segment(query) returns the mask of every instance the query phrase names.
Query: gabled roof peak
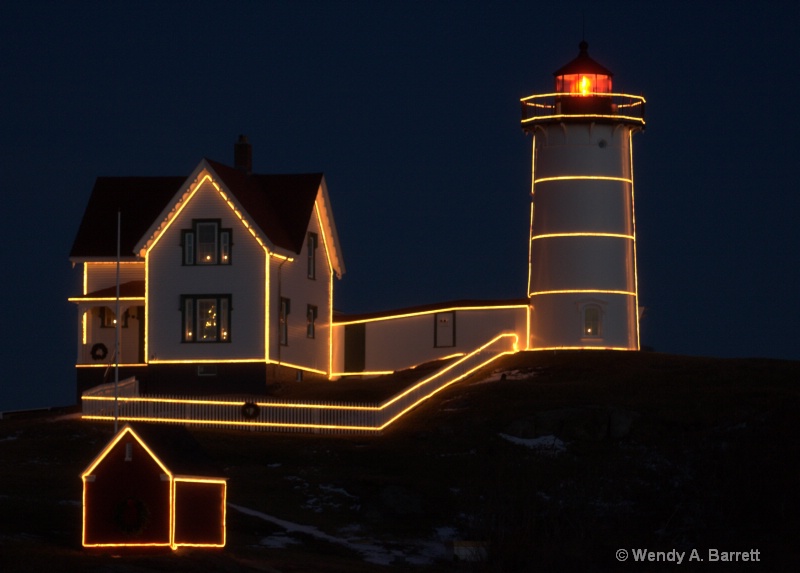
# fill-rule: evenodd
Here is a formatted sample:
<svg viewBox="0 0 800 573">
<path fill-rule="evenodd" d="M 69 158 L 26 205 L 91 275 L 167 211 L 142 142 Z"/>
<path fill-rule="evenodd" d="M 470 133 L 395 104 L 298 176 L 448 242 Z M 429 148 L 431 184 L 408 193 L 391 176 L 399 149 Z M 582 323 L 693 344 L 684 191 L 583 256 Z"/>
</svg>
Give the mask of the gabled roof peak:
<svg viewBox="0 0 800 573">
<path fill-rule="evenodd" d="M 116 259 L 117 212 L 121 212 L 121 253 L 126 259 L 138 253 L 137 247 L 155 230 L 176 201 L 181 190 L 192 183 L 205 168 L 227 189 L 264 234 L 271 244 L 281 249 L 299 254 L 303 246 L 309 222 L 314 213 L 314 203 L 323 180 L 323 173 L 287 174 L 254 174 L 208 159 L 203 159 L 191 175 L 168 177 L 97 177 L 70 254 L 72 260 L 103 259 Z"/>
</svg>

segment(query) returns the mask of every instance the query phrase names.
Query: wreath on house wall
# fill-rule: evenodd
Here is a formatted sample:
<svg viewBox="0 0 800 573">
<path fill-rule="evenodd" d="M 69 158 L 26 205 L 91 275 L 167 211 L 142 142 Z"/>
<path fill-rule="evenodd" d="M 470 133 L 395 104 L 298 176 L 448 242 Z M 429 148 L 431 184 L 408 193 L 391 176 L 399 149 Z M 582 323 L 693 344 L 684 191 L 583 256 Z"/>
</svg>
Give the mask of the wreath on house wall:
<svg viewBox="0 0 800 573">
<path fill-rule="evenodd" d="M 91 356 L 93 360 L 102 360 L 106 358 L 108 354 L 108 350 L 106 346 L 102 343 L 97 343 L 92 346 L 91 351 Z"/>
<path fill-rule="evenodd" d="M 115 517 L 115 521 L 120 530 L 131 536 L 136 536 L 145 531 L 150 521 L 150 512 L 147 506 L 140 500 L 132 498 L 127 498 L 119 503 L 116 508 Z"/>
</svg>

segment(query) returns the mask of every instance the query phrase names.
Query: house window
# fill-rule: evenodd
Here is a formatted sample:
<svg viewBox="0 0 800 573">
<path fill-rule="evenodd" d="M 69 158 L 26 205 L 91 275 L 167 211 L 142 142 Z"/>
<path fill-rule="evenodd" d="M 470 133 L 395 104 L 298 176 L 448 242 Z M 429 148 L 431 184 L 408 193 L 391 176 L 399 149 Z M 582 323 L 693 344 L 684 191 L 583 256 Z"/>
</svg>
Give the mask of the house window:
<svg viewBox="0 0 800 573">
<path fill-rule="evenodd" d="M 309 231 L 307 239 L 307 254 L 308 258 L 307 269 L 307 274 L 309 279 L 316 279 L 316 253 L 318 246 L 318 235 Z"/>
<path fill-rule="evenodd" d="M 230 342 L 231 337 L 230 328 L 231 295 L 183 295 L 181 304 L 182 316 L 182 342 Z"/>
<path fill-rule="evenodd" d="M 601 310 L 598 306 L 590 305 L 583 308 L 583 335 L 589 337 L 601 337 Z"/>
<path fill-rule="evenodd" d="M 102 307 L 98 310 L 100 311 L 101 325 L 102 328 L 116 328 L 116 316 L 114 311 L 107 307 Z M 121 328 L 127 328 L 128 315 L 127 310 L 122 316 Z"/>
<path fill-rule="evenodd" d="M 280 301 L 279 322 L 279 341 L 281 345 L 288 345 L 288 316 L 290 312 L 290 299 L 281 297 Z"/>
<path fill-rule="evenodd" d="M 193 220 L 191 229 L 182 230 L 183 265 L 224 265 L 231 264 L 231 248 L 232 244 L 231 235 L 231 229 L 222 229 L 220 220 Z"/>
<path fill-rule="evenodd" d="M 442 312 L 434 314 L 434 347 L 455 347 L 455 311 L 450 312 Z"/>
<path fill-rule="evenodd" d="M 133 453 L 133 444 L 129 442 L 125 444 L 125 456 L 124 461 L 126 462 L 130 462 L 132 461 Z"/>
<path fill-rule="evenodd" d="M 318 310 L 317 306 L 311 305 L 307 305 L 307 338 L 311 339 L 315 338 L 315 324 L 318 314 Z"/>
</svg>

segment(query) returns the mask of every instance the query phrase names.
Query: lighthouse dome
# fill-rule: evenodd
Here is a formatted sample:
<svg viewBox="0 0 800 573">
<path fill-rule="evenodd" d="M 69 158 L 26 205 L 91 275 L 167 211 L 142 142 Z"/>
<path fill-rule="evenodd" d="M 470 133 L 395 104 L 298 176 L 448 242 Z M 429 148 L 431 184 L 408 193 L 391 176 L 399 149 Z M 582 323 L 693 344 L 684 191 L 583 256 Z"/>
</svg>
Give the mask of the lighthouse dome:
<svg viewBox="0 0 800 573">
<path fill-rule="evenodd" d="M 579 95 L 586 95 L 602 93 L 612 93 L 612 72 L 597 62 L 588 55 L 588 42 L 582 41 L 579 45 L 579 55 L 564 66 L 554 72 L 555 80 L 555 90 L 560 93 L 567 93 Z"/>
</svg>

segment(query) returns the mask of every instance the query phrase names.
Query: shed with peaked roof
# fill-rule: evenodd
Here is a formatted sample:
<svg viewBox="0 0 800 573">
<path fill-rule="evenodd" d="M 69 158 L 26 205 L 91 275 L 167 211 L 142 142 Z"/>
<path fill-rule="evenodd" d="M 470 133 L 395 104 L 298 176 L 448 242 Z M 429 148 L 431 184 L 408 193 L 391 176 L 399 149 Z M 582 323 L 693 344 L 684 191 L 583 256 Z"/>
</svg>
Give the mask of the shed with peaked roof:
<svg viewBox="0 0 800 573">
<path fill-rule="evenodd" d="M 83 486 L 83 512 L 82 543 L 84 547 L 169 547 L 173 549 L 182 546 L 207 547 L 224 547 L 226 542 L 226 508 L 227 480 L 218 476 L 197 443 L 183 426 L 141 426 L 136 429 L 126 424 L 109 442 L 81 475 Z"/>
</svg>

